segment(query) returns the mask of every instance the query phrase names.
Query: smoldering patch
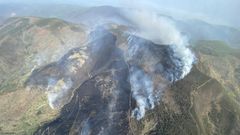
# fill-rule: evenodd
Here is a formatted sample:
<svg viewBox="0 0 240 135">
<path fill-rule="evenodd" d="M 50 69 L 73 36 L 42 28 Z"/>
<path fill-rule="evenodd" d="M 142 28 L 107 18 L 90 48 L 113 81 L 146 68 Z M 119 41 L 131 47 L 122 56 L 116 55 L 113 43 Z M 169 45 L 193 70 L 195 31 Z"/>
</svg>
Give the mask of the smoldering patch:
<svg viewBox="0 0 240 135">
<path fill-rule="evenodd" d="M 133 111 L 132 116 L 136 117 L 139 120 L 144 117 L 145 113 L 145 109 L 153 109 L 154 107 L 153 89 L 153 83 L 149 75 L 145 73 L 144 72 L 144 71 L 136 67 L 131 67 L 130 70 L 130 80 L 132 95 L 135 99 L 137 104 L 137 106 Z"/>
<path fill-rule="evenodd" d="M 54 109 L 55 108 L 57 108 L 61 106 L 62 104 L 60 99 L 62 99 L 65 97 L 63 96 L 69 95 L 69 91 L 71 88 L 73 84 L 72 80 L 69 78 L 64 78 L 57 80 L 55 80 L 51 78 L 48 81 L 47 94 L 48 99 L 50 107 Z"/>
</svg>

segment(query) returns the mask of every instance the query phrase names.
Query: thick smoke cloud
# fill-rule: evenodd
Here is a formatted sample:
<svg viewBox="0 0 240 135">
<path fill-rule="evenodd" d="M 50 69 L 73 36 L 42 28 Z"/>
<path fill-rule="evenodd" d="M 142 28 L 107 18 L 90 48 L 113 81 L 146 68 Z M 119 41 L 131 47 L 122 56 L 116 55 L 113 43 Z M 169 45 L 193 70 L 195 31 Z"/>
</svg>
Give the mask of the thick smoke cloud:
<svg viewBox="0 0 240 135">
<path fill-rule="evenodd" d="M 169 19 L 147 11 L 143 10 L 136 10 L 129 12 L 129 10 L 123 12 L 130 21 L 134 28 L 134 32 L 130 32 L 130 35 L 133 35 L 139 37 L 149 40 L 153 42 L 157 45 L 167 45 L 172 50 L 170 55 L 170 59 L 176 67 L 173 68 L 177 70 L 165 69 L 164 73 L 164 77 L 171 82 L 177 81 L 185 77 L 190 71 L 193 63 L 195 59 L 194 55 L 188 47 L 188 41 L 186 37 L 182 35 L 180 31 L 176 28 L 173 22 Z M 130 81 L 132 93 L 133 98 L 136 100 L 137 106 L 132 112 L 132 116 L 136 117 L 139 120 L 145 116 L 146 109 L 153 109 L 155 104 L 158 99 L 152 96 L 156 94 L 154 92 L 157 87 L 153 85 L 154 79 L 152 71 L 145 72 L 142 68 L 143 67 L 137 68 L 133 66 L 137 66 L 133 64 L 130 67 Z M 133 57 L 139 55 L 145 56 L 142 51 L 140 51 L 139 46 L 144 47 L 141 42 L 136 41 L 130 36 L 128 40 L 129 45 L 128 52 L 128 61 L 135 61 L 139 61 L 137 57 Z M 148 64 L 148 68 L 153 69 L 155 68 L 155 64 Z M 149 48 L 141 48 L 141 50 L 145 50 L 145 53 Z M 140 62 L 137 62 L 138 66 L 144 63 Z M 147 55 L 153 57 L 155 56 Z M 131 42 L 134 42 L 132 45 Z"/>
<path fill-rule="evenodd" d="M 175 45 L 185 45 L 186 43 L 186 41 L 180 33 L 174 26 L 173 22 L 169 19 L 165 17 L 160 16 L 155 13 L 144 10 L 134 10 L 129 12 L 128 10 L 124 12 L 124 13 L 133 24 L 133 26 L 137 27 L 138 32 L 135 33 L 136 35 L 144 38 L 154 42 L 158 44 Z"/>
<path fill-rule="evenodd" d="M 170 45 L 174 52 L 174 57 L 181 59 L 184 63 L 180 64 L 179 62 L 179 66 L 183 67 L 183 73 L 181 77 L 181 79 L 190 72 L 193 63 L 195 59 L 194 55 L 193 54 L 188 47 L 189 43 L 188 42 L 188 38 L 181 34 L 181 33 L 175 26 L 173 22 L 169 19 L 165 17 L 160 16 L 155 13 L 149 12 L 145 10 L 136 10 L 132 12 L 128 12 L 128 17 L 134 25 L 135 27 L 136 25 L 138 31 L 133 34 L 137 34 L 136 35 L 144 38 L 154 42 L 157 44 L 161 44 Z"/>
</svg>

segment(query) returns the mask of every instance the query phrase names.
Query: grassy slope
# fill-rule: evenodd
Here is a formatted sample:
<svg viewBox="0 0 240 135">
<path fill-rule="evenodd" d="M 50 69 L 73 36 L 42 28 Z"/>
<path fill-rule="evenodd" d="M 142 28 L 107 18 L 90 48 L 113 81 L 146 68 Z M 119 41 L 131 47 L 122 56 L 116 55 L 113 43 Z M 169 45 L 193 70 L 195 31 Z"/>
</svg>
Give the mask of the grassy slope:
<svg viewBox="0 0 240 135">
<path fill-rule="evenodd" d="M 201 92 L 202 91 L 206 93 L 203 97 L 207 97 L 207 95 L 218 94 L 218 98 L 214 97 L 214 100 L 210 102 L 211 106 L 211 111 L 206 114 L 201 116 L 204 117 L 204 122 L 203 126 L 206 127 L 202 130 L 206 130 L 205 134 L 239 134 L 239 130 L 238 128 L 240 125 L 239 117 L 240 115 L 240 109 L 239 98 L 240 90 L 239 79 L 236 75 L 237 70 L 240 66 L 240 50 L 231 48 L 223 42 L 219 41 L 200 41 L 194 48 L 195 52 L 199 55 L 199 62 L 198 67 L 200 71 L 218 81 L 218 82 L 222 87 L 222 89 L 213 87 L 212 90 L 216 93 L 211 93 L 202 88 Z M 199 94 L 194 97 L 199 98 Z"/>
<path fill-rule="evenodd" d="M 227 93 L 238 101 L 240 101 L 240 96 L 239 98 L 240 92 L 240 78 L 239 74 L 240 64 L 240 50 L 231 48 L 229 46 L 222 42 L 218 41 L 200 41 L 194 48 L 195 51 L 198 56 L 198 61 L 199 63 L 197 68 L 207 75 L 217 80 L 223 85 L 226 90 L 225 92 Z"/>
<path fill-rule="evenodd" d="M 44 93 L 39 91 L 27 91 L 23 89 L 18 89 L 17 91 L 8 93 L 3 95 L 0 95 L 1 102 L 0 103 L 1 108 L 0 109 L 0 135 L 9 134 L 26 135 L 30 135 L 40 126 L 50 119 L 51 119 L 55 118 L 58 114 L 58 110 L 53 110 L 48 106 L 48 102 Z"/>
</svg>

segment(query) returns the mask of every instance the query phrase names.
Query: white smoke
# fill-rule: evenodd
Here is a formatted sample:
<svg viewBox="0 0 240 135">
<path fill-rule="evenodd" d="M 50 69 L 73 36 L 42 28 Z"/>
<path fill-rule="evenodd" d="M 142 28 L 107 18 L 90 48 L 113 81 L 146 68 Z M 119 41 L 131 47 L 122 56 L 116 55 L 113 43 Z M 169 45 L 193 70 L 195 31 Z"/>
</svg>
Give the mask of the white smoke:
<svg viewBox="0 0 240 135">
<path fill-rule="evenodd" d="M 132 115 L 138 119 L 139 120 L 144 117 L 145 113 L 145 109 L 153 109 L 154 107 L 153 89 L 153 83 L 150 77 L 150 76 L 140 69 L 139 69 L 132 67 L 130 70 L 130 81 L 132 93 L 132 95 L 135 99 L 137 104 L 137 106 L 133 111 Z"/>
<path fill-rule="evenodd" d="M 180 79 L 184 78 L 190 71 L 192 67 L 193 62 L 195 61 L 195 57 L 194 55 L 189 48 L 186 48 L 189 46 L 188 39 L 186 36 L 182 35 L 180 31 L 175 27 L 174 22 L 169 19 L 169 18 L 161 16 L 154 12 L 150 12 L 145 10 L 135 10 L 130 12 L 128 11 L 124 11 L 125 15 L 127 15 L 127 17 L 133 24 L 136 28 L 138 30 L 134 34 L 140 37 L 150 40 L 155 43 L 157 44 L 170 45 L 174 52 L 174 57 L 179 58 L 179 59 L 184 62 L 178 66 L 183 66 L 183 71 L 182 75 Z"/>
<path fill-rule="evenodd" d="M 10 15 L 10 17 L 15 17 L 17 14 L 14 12 L 13 11 Z"/>
<path fill-rule="evenodd" d="M 187 46 L 189 45 L 186 37 L 182 35 L 180 31 L 176 28 L 173 22 L 169 19 L 165 17 L 160 16 L 155 13 L 153 13 L 143 10 L 137 10 L 129 12 L 124 11 L 124 13 L 130 21 L 135 29 L 134 33 L 130 33 L 142 38 L 147 39 L 157 44 L 162 45 L 168 45 L 173 49 L 172 59 L 177 67 L 182 70 L 180 76 L 173 76 L 175 73 L 169 74 L 171 77 L 171 81 L 176 81 L 183 78 L 191 71 L 192 65 L 195 60 L 195 56 Z M 154 91 L 153 81 L 150 75 L 149 75 L 140 69 L 131 69 L 130 76 L 130 82 L 132 89 L 133 94 L 133 98 L 136 100 L 137 106 L 133 111 L 132 115 L 136 117 L 138 120 L 144 117 L 146 109 L 152 109 L 154 106 L 155 100 L 152 95 L 154 95 L 153 91 Z M 128 53 L 130 58 L 137 53 L 138 45 L 134 45 L 129 47 Z M 132 38 L 127 39 L 130 41 Z"/>
<path fill-rule="evenodd" d="M 91 134 L 89 122 L 89 119 L 88 119 L 83 122 L 81 132 L 80 131 L 79 135 L 90 135 Z"/>
<path fill-rule="evenodd" d="M 186 43 L 186 41 L 181 34 L 175 27 L 173 22 L 169 19 L 165 17 L 159 15 L 155 13 L 144 10 L 136 10 L 125 13 L 126 14 L 128 19 L 133 23 L 133 26 L 137 28 L 138 32 L 134 33 L 138 36 L 149 40 L 157 44 L 174 45 L 185 45 Z"/>
<path fill-rule="evenodd" d="M 62 98 L 66 95 L 72 86 L 73 82 L 68 78 L 69 79 L 56 80 L 52 78 L 48 79 L 47 95 L 49 104 L 49 106 L 53 109 L 59 107 L 59 106 L 61 103 Z"/>
</svg>

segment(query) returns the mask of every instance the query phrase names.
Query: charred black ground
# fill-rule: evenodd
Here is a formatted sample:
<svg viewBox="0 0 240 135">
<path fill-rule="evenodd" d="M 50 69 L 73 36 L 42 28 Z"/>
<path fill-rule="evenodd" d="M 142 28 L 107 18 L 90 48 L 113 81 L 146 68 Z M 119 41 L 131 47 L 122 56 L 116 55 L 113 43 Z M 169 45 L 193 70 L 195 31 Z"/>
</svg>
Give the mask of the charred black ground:
<svg viewBox="0 0 240 135">
<path fill-rule="evenodd" d="M 133 109 L 137 107 L 135 99 L 132 96 L 131 85 L 129 81 L 129 76 L 134 69 L 138 70 L 142 68 L 144 72 L 149 72 L 144 70 L 148 65 L 142 65 L 142 62 L 147 64 L 149 59 L 143 57 L 147 57 L 156 59 L 153 67 L 153 71 L 148 71 L 157 74 L 158 74 L 170 82 L 179 77 L 181 70 L 176 68 L 177 66 L 172 55 L 171 47 L 167 45 L 159 45 L 135 36 L 131 38 L 131 42 L 124 45 L 132 47 L 138 46 L 136 52 L 130 60 L 126 60 L 124 52 L 118 44 L 116 44 L 116 37 L 110 33 L 105 31 L 104 35 L 91 43 L 89 49 L 93 57 L 91 57 L 91 62 L 87 63 L 83 66 L 89 71 L 90 76 L 85 76 L 86 80 L 81 83 L 77 79 L 73 79 L 75 83 L 80 84 L 80 87 L 74 90 L 74 94 L 69 103 L 63 106 L 60 116 L 52 122 L 44 124 L 35 134 L 56 134 L 61 135 L 82 133 L 83 135 L 92 134 L 128 134 L 129 130 L 129 121 L 132 117 L 131 113 Z M 63 64 L 61 63 L 69 57 L 67 53 L 57 64 L 52 64 L 34 72 L 27 83 L 27 85 L 43 85 L 41 79 L 37 78 L 47 79 L 42 77 L 49 69 L 55 69 L 67 64 Z M 85 74 L 80 72 L 73 76 L 81 76 Z M 57 78 L 65 77 L 63 71 L 63 76 Z M 57 74 L 53 72 L 49 72 L 52 74 Z M 51 77 L 51 75 L 47 75 L 47 77 Z M 153 75 L 151 79 L 155 79 Z M 143 96 L 147 96 L 143 92 Z M 48 83 L 44 86 L 47 87 Z M 83 80 L 84 77 L 80 78 Z"/>
</svg>

